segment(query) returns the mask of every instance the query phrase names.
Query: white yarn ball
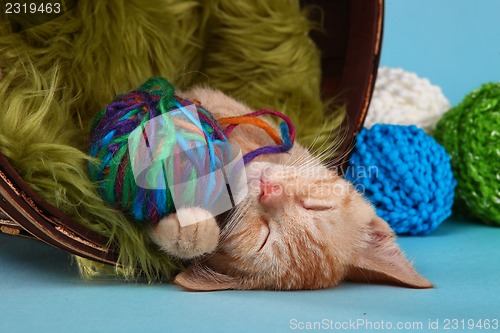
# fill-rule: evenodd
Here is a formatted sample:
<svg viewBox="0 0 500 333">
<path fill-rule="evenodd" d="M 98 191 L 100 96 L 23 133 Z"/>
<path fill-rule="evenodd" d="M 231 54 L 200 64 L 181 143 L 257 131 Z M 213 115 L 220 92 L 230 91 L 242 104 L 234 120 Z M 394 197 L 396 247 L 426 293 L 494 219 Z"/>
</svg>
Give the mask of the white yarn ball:
<svg viewBox="0 0 500 333">
<path fill-rule="evenodd" d="M 381 67 L 378 71 L 378 74 L 370 106 L 365 121 L 365 127 L 369 128 L 377 123 L 395 124 L 404 125 L 415 125 L 423 129 L 425 132 L 430 133 L 435 129 L 436 124 L 443 114 L 450 109 L 450 104 L 446 97 L 444 96 L 440 87 L 431 84 L 428 79 L 419 77 L 414 73 L 408 72 L 400 68 Z"/>
</svg>

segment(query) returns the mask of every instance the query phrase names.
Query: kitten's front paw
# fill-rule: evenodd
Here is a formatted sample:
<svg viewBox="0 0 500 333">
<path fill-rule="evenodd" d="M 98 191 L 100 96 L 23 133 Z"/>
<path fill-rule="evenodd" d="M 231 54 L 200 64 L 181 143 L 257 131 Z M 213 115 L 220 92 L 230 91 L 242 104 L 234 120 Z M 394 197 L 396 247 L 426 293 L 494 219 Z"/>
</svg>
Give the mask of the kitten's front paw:
<svg viewBox="0 0 500 333">
<path fill-rule="evenodd" d="M 203 255 L 214 251 L 218 244 L 220 230 L 214 217 L 207 211 L 198 207 L 182 208 L 178 210 L 176 214 L 172 214 L 160 220 L 158 224 L 152 227 L 150 234 L 151 239 L 164 251 L 173 256 L 183 259 L 189 259 Z M 180 219 L 183 222 L 181 227 Z"/>
</svg>

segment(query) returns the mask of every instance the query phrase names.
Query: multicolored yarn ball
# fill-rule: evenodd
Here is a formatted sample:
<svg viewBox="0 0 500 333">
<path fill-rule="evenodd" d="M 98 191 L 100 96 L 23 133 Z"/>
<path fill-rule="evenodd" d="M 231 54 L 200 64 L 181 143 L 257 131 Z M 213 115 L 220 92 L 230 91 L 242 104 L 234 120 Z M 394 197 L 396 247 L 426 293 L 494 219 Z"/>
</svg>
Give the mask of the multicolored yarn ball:
<svg viewBox="0 0 500 333">
<path fill-rule="evenodd" d="M 419 77 L 414 73 L 408 72 L 400 68 L 381 67 L 378 71 L 375 87 L 368 112 L 364 123 L 365 127 L 370 128 L 375 124 L 380 123 L 406 125 L 415 125 L 423 129 L 428 133 L 432 133 L 435 126 L 438 121 L 445 112 L 450 109 L 450 103 L 443 94 L 441 88 L 430 83 L 428 79 Z"/>
<path fill-rule="evenodd" d="M 270 135 L 277 145 L 261 147 L 244 155 L 242 159 L 245 164 L 262 154 L 274 154 L 288 151 L 292 146 L 295 136 L 293 125 L 285 115 L 271 110 L 260 110 L 244 116 L 223 118 L 218 120 L 198 102 L 185 100 L 175 95 L 175 88 L 163 78 L 152 78 L 135 90 L 117 97 L 96 116 L 92 125 L 90 155 L 98 159 L 99 164 L 90 166 L 90 178 L 99 183 L 102 197 L 113 206 L 131 215 L 135 220 L 156 223 L 163 217 L 176 211 L 176 199 L 180 198 L 185 205 L 191 203 L 197 206 L 201 203 L 205 207 L 216 204 L 219 195 L 226 190 L 227 178 L 217 171 L 225 167 L 231 160 L 228 137 L 233 129 L 240 124 L 249 124 L 260 127 Z M 256 117 L 266 114 L 276 115 L 284 120 L 281 124 L 281 138 L 272 127 Z"/>
<path fill-rule="evenodd" d="M 483 84 L 466 96 L 460 104 L 448 111 L 438 123 L 435 133 L 436 140 L 445 146 L 451 157 L 452 167 L 458 182 L 456 190 L 456 203 L 455 207 L 458 211 L 479 219 L 486 223 L 493 224 L 500 224 L 500 82 Z"/>
<path fill-rule="evenodd" d="M 376 124 L 370 129 L 364 128 L 357 136 L 357 142 L 346 173 L 346 178 L 352 182 L 357 190 L 363 193 L 374 205 L 379 216 L 386 220 L 395 232 L 399 234 L 425 235 L 436 229 L 451 213 L 456 182 L 451 171 L 450 158 L 444 148 L 422 130 L 414 126 Z"/>
</svg>

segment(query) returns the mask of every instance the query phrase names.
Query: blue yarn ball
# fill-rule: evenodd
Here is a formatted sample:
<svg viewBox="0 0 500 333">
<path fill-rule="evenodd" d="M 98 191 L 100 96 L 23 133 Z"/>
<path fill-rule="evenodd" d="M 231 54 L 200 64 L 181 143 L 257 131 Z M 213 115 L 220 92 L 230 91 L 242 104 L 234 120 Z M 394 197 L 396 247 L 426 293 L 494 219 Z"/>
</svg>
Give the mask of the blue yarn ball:
<svg viewBox="0 0 500 333">
<path fill-rule="evenodd" d="M 376 124 L 370 129 L 364 129 L 356 136 L 357 142 L 346 173 L 346 179 L 352 182 L 356 189 L 364 194 L 374 205 L 379 216 L 387 221 L 394 231 L 399 234 L 425 235 L 436 229 L 451 213 L 456 183 L 451 169 L 450 158 L 445 149 L 422 130 L 414 126 L 406 126 L 382 124 Z"/>
</svg>

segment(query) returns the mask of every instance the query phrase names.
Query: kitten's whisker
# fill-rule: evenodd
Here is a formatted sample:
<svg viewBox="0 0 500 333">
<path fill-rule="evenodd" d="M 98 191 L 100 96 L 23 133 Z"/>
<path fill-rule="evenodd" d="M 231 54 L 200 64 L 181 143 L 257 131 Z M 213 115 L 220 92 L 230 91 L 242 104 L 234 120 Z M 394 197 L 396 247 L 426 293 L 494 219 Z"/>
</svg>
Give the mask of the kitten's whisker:
<svg viewBox="0 0 500 333">
<path fill-rule="evenodd" d="M 310 145 L 305 149 L 308 151 L 312 151 L 312 150 L 317 143 L 321 136 L 321 134 L 316 134 L 313 140 Z M 320 131 L 321 133 L 321 130 Z"/>
<path fill-rule="evenodd" d="M 355 149 L 355 145 L 353 144 L 351 144 L 342 154 L 331 160 L 326 163 L 326 166 L 329 167 L 338 166 L 341 161 L 350 154 Z"/>
<path fill-rule="evenodd" d="M 300 158 L 295 159 L 291 165 L 296 166 L 294 165 L 299 165 L 309 158 L 310 158 L 310 155 L 314 155 L 320 149 L 321 149 L 326 142 L 326 140 L 322 143 L 320 147 L 316 147 L 313 152 L 312 149 L 315 144 L 320 137 L 320 135 L 317 135 L 315 138 L 314 142 L 298 157 Z"/>
<path fill-rule="evenodd" d="M 328 148 L 328 150 L 323 151 L 320 155 L 316 156 L 319 160 L 323 160 L 329 153 L 330 148 L 331 149 L 335 151 L 340 147 L 347 137 L 348 136 L 347 132 L 343 132 L 343 136 L 338 140 L 334 141 Z M 322 164 L 329 168 L 333 167 L 334 166 L 352 151 L 352 147 L 348 147 L 347 151 L 342 152 L 342 154 L 337 156 L 335 158 L 329 159 L 327 162 L 323 161 Z"/>
<path fill-rule="evenodd" d="M 221 232 L 221 237 L 219 241 L 219 248 L 232 233 L 233 229 L 235 228 L 237 223 L 242 220 L 249 210 L 250 204 L 250 200 L 247 200 L 241 204 L 236 210 L 232 211 L 230 215 L 227 217 L 229 221 L 226 224 Z"/>
<path fill-rule="evenodd" d="M 346 139 L 348 134 L 347 131 L 343 130 L 339 130 L 338 132 L 337 130 L 337 135 L 340 136 L 337 140 L 332 140 L 330 145 L 324 150 L 320 156 L 322 157 L 326 151 L 327 153 L 328 151 L 328 150 L 332 149 L 336 151 L 343 143 Z"/>
<path fill-rule="evenodd" d="M 298 166 L 299 171 L 304 171 L 302 170 L 309 171 L 306 169 L 313 168 L 320 168 L 322 164 L 316 159 L 312 156 L 308 156 L 308 159 L 304 160 L 302 164 Z"/>
<path fill-rule="evenodd" d="M 307 151 L 303 151 L 305 152 L 303 153 L 294 159 L 291 163 L 287 163 L 287 165 L 294 166 L 301 164 L 304 159 L 308 158 L 309 153 Z"/>
<path fill-rule="evenodd" d="M 312 155 L 316 155 L 317 152 L 320 151 L 325 143 L 329 142 L 328 138 L 330 138 L 334 137 L 334 130 L 337 133 L 342 130 L 340 128 L 336 128 L 336 129 L 330 129 L 329 133 L 327 134 L 321 133 L 315 136 L 318 140 L 321 137 L 326 135 L 326 138 L 328 139 L 325 139 L 320 147 L 317 147 L 314 151 L 310 151 Z M 323 151 L 325 151 L 329 149 L 331 147 L 327 146 Z M 334 140 L 330 142 L 332 143 L 336 141 Z M 322 127 L 326 126 L 326 124 Z"/>
<path fill-rule="evenodd" d="M 319 133 L 315 135 L 313 140 L 309 146 L 305 148 L 308 150 L 308 151 L 312 149 L 317 142 L 321 136 L 321 134 L 323 131 L 326 125 L 324 122 L 321 128 L 318 132 Z"/>
<path fill-rule="evenodd" d="M 295 165 L 301 165 L 303 168 L 309 161 L 314 160 L 315 162 L 320 161 L 326 156 L 331 153 L 331 150 L 337 150 L 341 145 L 341 143 L 345 140 L 346 134 L 339 140 L 332 140 L 327 146 L 323 148 L 327 141 L 326 139 L 323 144 L 312 152 L 302 154 L 304 155 L 293 164 Z M 317 156 L 317 152 L 321 150 L 321 151 Z"/>
<path fill-rule="evenodd" d="M 311 143 L 306 149 L 303 154 L 300 155 L 300 156 L 290 163 L 290 158 L 291 160 L 292 156 L 289 157 L 287 161 L 286 160 L 284 164 L 293 166 L 296 165 L 301 162 L 301 160 L 309 155 L 308 152 L 312 154 L 320 149 L 327 141 L 327 140 L 323 141 L 322 145 L 319 147 L 315 148 L 313 153 L 311 153 L 311 152 L 318 141 L 322 135 L 321 133 L 324 128 L 325 128 L 326 124 L 323 124 L 322 129 L 320 129 L 320 134 L 316 135 Z M 328 133 L 328 137 L 330 137 L 332 133 L 333 129 L 331 129 L 329 135 Z"/>
</svg>

